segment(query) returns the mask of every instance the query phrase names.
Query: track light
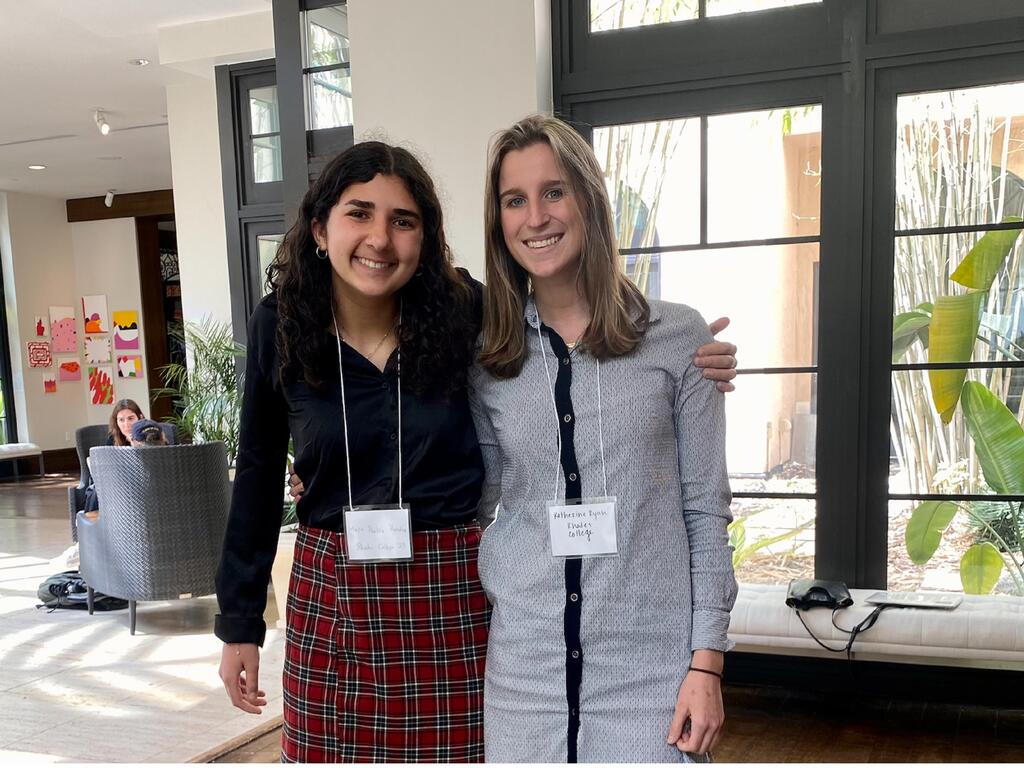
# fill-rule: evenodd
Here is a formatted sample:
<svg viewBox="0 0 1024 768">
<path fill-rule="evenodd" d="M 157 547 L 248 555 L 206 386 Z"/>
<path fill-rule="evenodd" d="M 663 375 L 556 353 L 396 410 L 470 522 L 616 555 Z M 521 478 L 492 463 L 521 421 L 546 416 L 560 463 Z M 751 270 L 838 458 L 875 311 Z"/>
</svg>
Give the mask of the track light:
<svg viewBox="0 0 1024 768">
<path fill-rule="evenodd" d="M 104 112 L 98 109 L 94 114 L 94 119 L 99 130 L 102 135 L 108 135 L 110 131 L 110 126 L 106 120 Z"/>
<path fill-rule="evenodd" d="M 104 198 L 104 203 L 107 208 L 111 208 L 113 203 L 115 194 L 115 190 L 108 190 Z"/>
</svg>

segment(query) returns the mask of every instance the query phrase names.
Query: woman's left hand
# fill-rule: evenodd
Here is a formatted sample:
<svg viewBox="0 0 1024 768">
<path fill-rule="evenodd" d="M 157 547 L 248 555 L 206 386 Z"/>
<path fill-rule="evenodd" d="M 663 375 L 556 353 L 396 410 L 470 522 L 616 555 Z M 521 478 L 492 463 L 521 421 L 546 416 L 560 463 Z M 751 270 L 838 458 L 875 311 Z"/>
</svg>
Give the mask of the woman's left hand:
<svg viewBox="0 0 1024 768">
<path fill-rule="evenodd" d="M 680 751 L 691 753 L 708 753 L 717 745 L 724 722 L 724 710 L 720 678 L 703 672 L 688 671 L 681 684 L 667 740 L 669 744 L 675 744 Z M 714 652 L 698 652 L 694 654 L 694 666 L 721 671 L 721 654 Z M 702 653 L 715 654 L 718 660 L 716 665 L 712 660 L 697 662 L 697 655 Z"/>
<path fill-rule="evenodd" d="M 716 385 L 720 392 L 732 392 L 736 387 L 730 382 L 735 378 L 737 361 L 735 356 L 738 348 L 729 342 L 714 342 L 700 347 L 697 351 L 694 358 L 694 364 L 698 367 L 702 368 L 704 377 L 716 381 Z M 726 328 L 729 324 L 729 318 L 723 317 L 711 323 L 709 328 L 713 336 Z"/>
</svg>

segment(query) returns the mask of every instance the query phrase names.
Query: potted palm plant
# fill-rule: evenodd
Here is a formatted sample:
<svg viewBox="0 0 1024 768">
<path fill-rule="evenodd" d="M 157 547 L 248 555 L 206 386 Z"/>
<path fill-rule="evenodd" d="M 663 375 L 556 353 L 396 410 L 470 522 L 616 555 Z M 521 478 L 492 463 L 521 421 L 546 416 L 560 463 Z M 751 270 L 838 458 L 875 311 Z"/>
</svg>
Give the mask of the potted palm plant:
<svg viewBox="0 0 1024 768">
<path fill-rule="evenodd" d="M 246 348 L 235 340 L 228 324 L 205 318 L 198 323 L 187 323 L 173 333 L 188 349 L 188 364 L 174 363 L 161 368 L 165 387 L 154 391 L 154 396 L 171 396 L 175 414 L 167 419 L 176 426 L 184 441 L 223 441 L 228 449 L 229 473 L 233 474 L 239 443 L 241 402 L 244 381 L 239 362 L 245 358 Z M 272 581 L 280 619 L 284 617 L 297 523 L 294 504 L 285 491 L 282 495 L 282 527 L 277 554 L 272 570 Z M 289 467 L 292 460 L 293 449 L 289 446 Z"/>
</svg>

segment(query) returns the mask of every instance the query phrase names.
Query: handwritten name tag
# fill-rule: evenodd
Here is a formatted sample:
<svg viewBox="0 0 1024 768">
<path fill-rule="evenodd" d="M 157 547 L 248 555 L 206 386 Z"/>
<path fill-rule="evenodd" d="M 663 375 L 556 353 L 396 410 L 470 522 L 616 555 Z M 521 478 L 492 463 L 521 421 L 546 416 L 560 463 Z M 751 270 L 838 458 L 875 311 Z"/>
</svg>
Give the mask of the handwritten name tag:
<svg viewBox="0 0 1024 768">
<path fill-rule="evenodd" d="M 617 545 L 616 498 L 583 499 L 574 503 L 551 501 L 547 503 L 552 554 L 556 557 L 585 557 L 614 556 L 618 554 Z"/>
<path fill-rule="evenodd" d="M 348 560 L 358 562 L 407 561 L 413 559 L 411 516 L 409 506 L 371 506 L 344 507 L 344 519 Z"/>
</svg>

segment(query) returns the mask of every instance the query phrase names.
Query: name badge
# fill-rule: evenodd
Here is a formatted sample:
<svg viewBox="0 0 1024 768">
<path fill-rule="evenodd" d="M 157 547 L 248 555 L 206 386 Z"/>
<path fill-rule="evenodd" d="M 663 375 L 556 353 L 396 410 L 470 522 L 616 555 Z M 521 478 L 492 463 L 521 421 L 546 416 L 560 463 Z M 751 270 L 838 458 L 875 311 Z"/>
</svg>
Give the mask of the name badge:
<svg viewBox="0 0 1024 768">
<path fill-rule="evenodd" d="M 354 562 L 385 562 L 408 561 L 413 559 L 411 514 L 408 504 L 396 505 L 363 505 L 352 507 L 344 507 L 344 521 L 347 558 Z"/>
<path fill-rule="evenodd" d="M 617 556 L 617 531 L 616 496 L 575 500 L 547 502 L 551 547 L 553 557 L 564 558 Z"/>
</svg>

